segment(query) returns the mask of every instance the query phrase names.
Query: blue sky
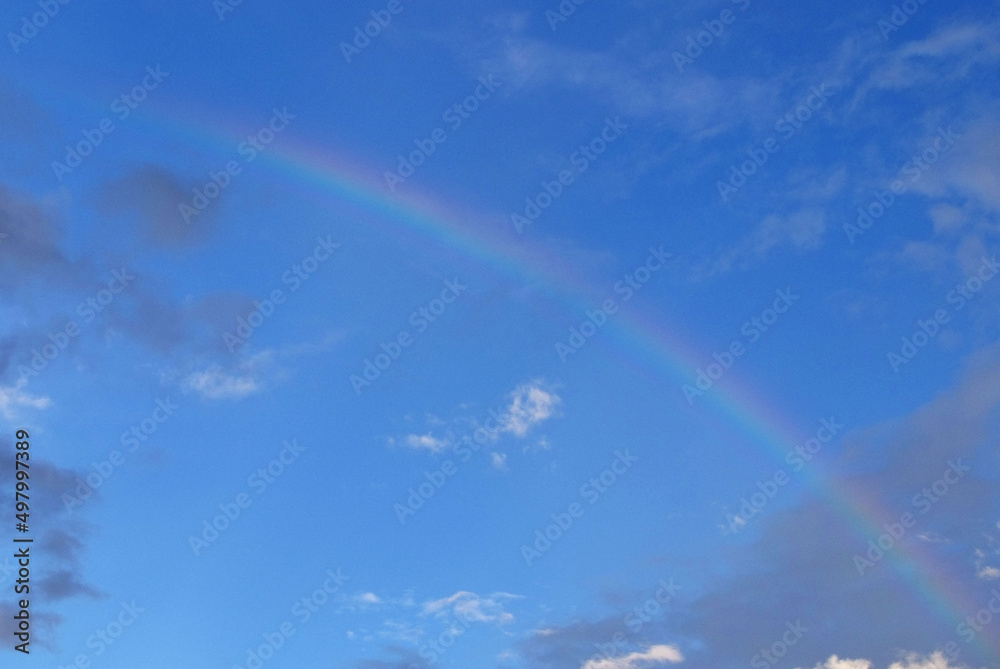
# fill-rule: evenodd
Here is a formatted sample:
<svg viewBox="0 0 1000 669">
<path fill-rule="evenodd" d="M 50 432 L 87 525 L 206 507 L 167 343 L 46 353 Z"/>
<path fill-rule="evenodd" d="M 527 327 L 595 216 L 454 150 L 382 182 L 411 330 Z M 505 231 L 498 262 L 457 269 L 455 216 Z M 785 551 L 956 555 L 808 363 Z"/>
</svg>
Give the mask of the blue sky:
<svg viewBox="0 0 1000 669">
<path fill-rule="evenodd" d="M 120 6 L 19 0 L 6 3 L 0 91 L 0 447 L 5 535 L 13 539 L 15 431 L 31 433 L 32 497 L 31 655 L 14 651 L 14 559 L 0 560 L 0 616 L 5 666 L 131 669 L 245 667 L 588 669 L 688 668 L 973 669 L 1000 667 L 1000 460 L 1000 334 L 997 244 L 1000 227 L 1000 2 L 837 3 L 816 7 L 753 0 L 344 4 L 145 0 Z"/>
</svg>

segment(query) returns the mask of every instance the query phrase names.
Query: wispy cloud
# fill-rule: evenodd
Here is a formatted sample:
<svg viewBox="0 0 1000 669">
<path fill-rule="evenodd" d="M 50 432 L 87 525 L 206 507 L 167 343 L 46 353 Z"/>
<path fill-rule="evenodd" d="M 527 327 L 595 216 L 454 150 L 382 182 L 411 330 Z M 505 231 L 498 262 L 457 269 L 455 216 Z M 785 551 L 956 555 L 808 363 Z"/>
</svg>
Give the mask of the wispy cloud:
<svg viewBox="0 0 1000 669">
<path fill-rule="evenodd" d="M 204 398 L 213 400 L 228 399 L 241 399 L 258 393 L 264 388 L 263 377 L 273 366 L 273 352 L 263 351 L 248 358 L 240 360 L 230 368 L 214 365 L 202 371 L 192 372 L 182 380 L 181 387 L 188 392 L 193 392 Z"/>
<path fill-rule="evenodd" d="M 514 620 L 514 616 L 503 609 L 503 600 L 518 599 L 519 596 L 506 593 L 495 593 L 487 597 L 480 596 L 475 593 L 467 591 L 460 591 L 448 597 L 424 603 L 422 607 L 422 615 L 436 617 L 453 616 L 469 622 L 486 623 L 506 623 Z"/>
<path fill-rule="evenodd" d="M 450 447 L 450 442 L 446 439 L 440 439 L 429 434 L 421 435 L 411 434 L 406 436 L 404 443 L 410 448 L 417 450 L 426 450 L 432 453 L 439 453 L 444 451 Z"/>
<path fill-rule="evenodd" d="M 51 398 L 33 395 L 23 390 L 27 382 L 23 379 L 13 386 L 0 386 L 0 415 L 9 420 L 13 420 L 16 415 L 16 408 L 46 409 L 52 405 Z"/>
<path fill-rule="evenodd" d="M 786 215 L 769 214 L 761 222 L 754 231 L 732 246 L 724 251 L 716 258 L 694 268 L 691 276 L 692 280 L 699 280 L 734 271 L 749 269 L 761 263 L 774 251 L 785 248 L 798 252 L 817 249 L 822 244 L 827 228 L 827 218 L 823 209 L 805 208 Z"/>
<path fill-rule="evenodd" d="M 663 645 L 655 645 L 642 652 L 635 652 L 615 658 L 593 659 L 586 662 L 581 669 L 638 669 L 642 667 L 649 667 L 667 664 L 674 664 L 683 662 L 684 658 L 677 646 Z"/>
</svg>

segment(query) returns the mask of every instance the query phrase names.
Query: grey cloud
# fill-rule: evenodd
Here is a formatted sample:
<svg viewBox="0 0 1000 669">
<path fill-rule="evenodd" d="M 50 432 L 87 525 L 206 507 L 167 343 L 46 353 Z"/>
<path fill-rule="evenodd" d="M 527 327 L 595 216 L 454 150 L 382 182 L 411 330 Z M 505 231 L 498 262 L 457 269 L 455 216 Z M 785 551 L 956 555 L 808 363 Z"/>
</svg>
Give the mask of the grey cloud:
<svg viewBox="0 0 1000 669">
<path fill-rule="evenodd" d="M 962 651 L 961 662 L 978 667 L 990 661 L 957 635 L 956 625 L 975 610 L 945 611 L 923 594 L 927 588 L 948 590 L 948 600 L 985 603 L 985 588 L 976 571 L 976 547 L 995 539 L 1000 497 L 994 461 L 1000 400 L 1000 343 L 973 355 L 955 386 L 901 419 L 849 433 L 840 449 L 806 466 L 824 467 L 835 486 L 822 492 L 808 491 L 796 506 L 781 510 L 764 509 L 750 524 L 753 539 L 730 545 L 720 556 L 730 575 L 711 579 L 702 593 L 672 608 L 643 629 L 650 643 L 679 644 L 687 658 L 684 666 L 694 669 L 723 669 L 748 666 L 755 655 L 780 639 L 787 623 L 801 622 L 809 630 L 781 661 L 785 667 L 813 667 L 833 655 L 870 658 L 878 667 L 890 665 L 902 650 L 928 655 L 954 641 Z M 579 621 L 532 635 L 517 646 L 530 667 L 541 669 L 575 669 L 620 627 L 620 615 L 597 621 Z M 860 575 L 852 557 L 865 554 L 867 541 L 884 532 L 884 524 L 897 522 L 905 511 L 916 516 L 917 526 L 906 532 L 886 556 Z M 972 469 L 923 515 L 911 499 L 939 478 L 959 458 Z M 1000 631 L 988 627 L 983 635 L 996 641 Z M 828 491 L 836 489 L 838 498 L 831 506 Z"/>
<path fill-rule="evenodd" d="M 56 601 L 82 595 L 95 599 L 103 598 L 103 593 L 82 581 L 76 574 L 71 571 L 63 569 L 51 573 L 38 581 L 37 588 L 44 598 L 50 601 Z"/>
<path fill-rule="evenodd" d="M 143 165 L 131 168 L 118 179 L 105 183 L 97 197 L 97 208 L 104 214 L 110 216 L 130 216 L 137 224 L 140 235 L 146 243 L 165 248 L 181 248 L 194 246 L 207 242 L 213 230 L 219 205 L 217 200 L 207 209 L 189 222 L 185 221 L 178 210 L 181 203 L 189 204 L 193 196 L 191 188 L 202 185 L 198 183 L 186 184 L 162 168 L 154 165 Z"/>
<path fill-rule="evenodd" d="M 83 580 L 79 566 L 81 553 L 86 549 L 87 526 L 69 514 L 62 500 L 63 494 L 72 492 L 80 473 L 59 467 L 43 459 L 31 458 L 31 521 L 32 535 L 37 538 L 33 554 L 33 588 L 41 594 L 40 602 L 55 601 L 77 596 L 102 597 L 100 591 Z M 41 645 L 52 646 L 55 632 L 62 619 L 57 615 L 47 612 L 43 603 L 31 613 L 37 640 Z M 8 481 L 14 478 L 15 449 L 12 442 L 0 438 L 0 479 Z M 12 618 L 13 604 L 0 598 L 0 633 L 5 634 Z M 5 496 L 0 501 L 0 513 L 11 518 L 14 512 L 12 500 Z"/>
<path fill-rule="evenodd" d="M 50 650 L 56 650 L 55 638 L 56 630 L 63 621 L 62 617 L 56 614 L 34 611 L 31 613 L 32 627 L 32 642 Z M 14 615 L 18 612 L 18 608 L 12 603 L 0 601 L 0 636 L 6 640 L 13 639 L 13 635 L 17 630 Z M 12 644 L 4 644 L 4 649 L 13 652 Z"/>
</svg>

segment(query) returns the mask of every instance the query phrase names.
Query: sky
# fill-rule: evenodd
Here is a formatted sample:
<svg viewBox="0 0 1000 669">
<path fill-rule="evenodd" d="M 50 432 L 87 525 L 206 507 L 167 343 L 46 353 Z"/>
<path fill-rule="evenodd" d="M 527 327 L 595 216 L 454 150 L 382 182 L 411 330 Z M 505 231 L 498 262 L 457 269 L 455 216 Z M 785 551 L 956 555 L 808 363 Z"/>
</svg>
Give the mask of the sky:
<svg viewBox="0 0 1000 669">
<path fill-rule="evenodd" d="M 0 14 L 0 429 L 2 666 L 91 669 L 339 668 L 362 669 L 997 669 L 1000 665 L 1000 284 L 1000 1 L 824 3 L 626 0 L 323 3 L 315 0 L 144 0 L 113 5 L 72 0 L 10 0 Z M 28 471 L 28 528 L 16 529 L 16 472 Z M 31 538 L 28 591 L 17 594 L 19 538 Z M 22 609 L 30 617 L 28 646 L 16 636 Z"/>
</svg>

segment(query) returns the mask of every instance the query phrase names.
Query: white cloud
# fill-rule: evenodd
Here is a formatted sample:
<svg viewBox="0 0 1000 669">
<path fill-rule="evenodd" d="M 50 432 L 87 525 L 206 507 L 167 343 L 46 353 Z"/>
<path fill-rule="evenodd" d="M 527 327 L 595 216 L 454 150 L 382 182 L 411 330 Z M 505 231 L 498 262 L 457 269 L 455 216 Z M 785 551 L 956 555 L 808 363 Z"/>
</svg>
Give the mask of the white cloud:
<svg viewBox="0 0 1000 669">
<path fill-rule="evenodd" d="M 1000 212 L 1000 190 L 995 187 L 1000 174 L 996 159 L 1000 146 L 1000 123 L 996 119 L 997 108 L 987 109 L 981 119 L 964 126 L 955 125 L 954 132 L 960 137 L 949 152 L 927 170 L 921 179 L 913 184 L 914 191 L 936 198 L 955 197 L 966 199 L 971 198 L 989 211 Z M 939 210 L 938 215 L 951 213 L 950 219 L 943 219 L 942 223 L 952 223 L 957 214 L 948 210 Z M 939 227 L 936 219 L 935 228 Z"/>
<path fill-rule="evenodd" d="M 480 445 L 497 442 L 503 434 L 511 434 L 518 438 L 524 438 L 534 428 L 554 415 L 561 399 L 557 394 L 543 388 L 541 382 L 536 381 L 520 385 L 509 394 L 506 406 L 498 410 L 489 410 L 491 418 L 484 424 L 478 418 L 467 416 L 454 418 L 447 422 L 432 414 L 427 414 L 425 419 L 428 425 L 434 428 L 445 426 L 443 437 L 435 436 L 436 429 L 423 434 L 412 433 L 397 439 L 390 437 L 385 440 L 390 447 L 400 443 L 410 448 L 436 455 L 455 447 L 461 441 L 466 440 L 474 434 L 485 432 L 485 437 L 477 436 Z M 491 458 L 495 467 L 502 468 L 506 461 L 506 454 L 494 453 Z M 469 410 L 471 406 L 461 405 L 462 410 Z"/>
<path fill-rule="evenodd" d="M 409 447 L 418 450 L 426 450 L 434 453 L 438 453 L 442 452 L 449 447 L 449 442 L 445 439 L 439 439 L 429 434 L 423 435 L 418 435 L 414 434 L 408 435 L 405 439 L 405 444 Z"/>
<path fill-rule="evenodd" d="M 973 66 L 997 60 L 1000 56 L 1000 31 L 996 25 L 965 23 L 942 29 L 922 40 L 912 41 L 889 53 L 873 70 L 868 80 L 858 87 L 853 104 L 857 107 L 872 89 L 899 90 L 930 83 L 939 83 L 943 80 L 965 77 Z M 941 63 L 949 59 L 956 61 L 956 67 L 942 68 Z"/>
<path fill-rule="evenodd" d="M 491 460 L 493 467 L 497 469 L 502 471 L 507 469 L 506 465 L 507 455 L 502 453 L 494 452 L 491 455 Z"/>
<path fill-rule="evenodd" d="M 754 231 L 725 251 L 716 259 L 694 270 L 692 279 L 698 280 L 732 271 L 749 269 L 760 263 L 773 251 L 782 247 L 787 247 L 799 252 L 817 249 L 821 245 L 827 229 L 826 215 L 822 210 L 814 208 L 805 208 L 785 216 L 769 215 L 764 218 Z"/>
<path fill-rule="evenodd" d="M 941 652 L 937 652 L 932 655 L 922 658 L 915 654 L 908 654 L 903 660 L 893 663 L 887 669 L 962 669 L 961 665 L 953 665 Z M 817 665 L 811 669 L 872 669 L 873 663 L 868 660 L 861 660 L 841 659 L 836 656 L 832 656 L 824 663 Z"/>
<path fill-rule="evenodd" d="M 584 92 L 632 118 L 651 118 L 668 123 L 686 132 L 703 132 L 707 126 L 717 133 L 742 123 L 750 112 L 767 109 L 769 113 L 774 101 L 774 86 L 769 82 L 754 78 L 719 79 L 702 68 L 694 68 L 681 73 L 675 71 L 669 50 L 646 52 L 639 62 L 624 44 L 597 51 L 559 45 L 549 41 L 509 35 L 494 44 L 494 52 L 484 63 L 513 89 L 533 90 L 562 88 Z M 653 69 L 648 65 L 659 62 Z"/>
<path fill-rule="evenodd" d="M 978 549 L 974 551 L 976 573 L 978 578 L 982 580 L 995 580 L 1000 579 L 1000 569 L 990 565 L 986 564 L 988 557 L 987 553 L 983 549 Z M 1000 551 L 996 551 L 996 555 L 1000 555 Z M 992 541 L 996 540 L 986 535 Z"/>
<path fill-rule="evenodd" d="M 195 372 L 189 375 L 183 382 L 183 386 L 186 390 L 194 392 L 208 399 L 236 399 L 255 394 L 262 389 L 258 381 L 250 374 L 231 373 L 220 367 L 214 367 L 202 372 Z"/>
<path fill-rule="evenodd" d="M 938 234 L 950 233 L 959 230 L 968 218 L 967 212 L 960 208 L 947 204 L 938 204 L 931 207 L 929 211 L 929 215 L 933 223 L 935 233 Z"/>
<path fill-rule="evenodd" d="M 922 659 L 915 654 L 909 654 L 905 660 L 890 665 L 889 669 L 959 669 L 959 665 L 953 665 L 949 661 L 941 652 L 937 652 L 930 656 Z"/>
<path fill-rule="evenodd" d="M 9 420 L 13 420 L 15 416 L 14 407 L 24 407 L 38 409 L 45 409 L 52 405 L 51 398 L 31 395 L 23 390 L 27 382 L 26 380 L 21 380 L 14 386 L 10 386 L 6 387 L 0 386 L 0 415 Z"/>
<path fill-rule="evenodd" d="M 207 399 L 240 399 L 260 392 L 263 388 L 262 377 L 266 371 L 273 366 L 274 351 L 266 350 L 241 361 L 231 369 L 216 365 L 200 372 L 193 372 L 182 380 L 181 385 L 186 392 L 194 392 Z"/>
<path fill-rule="evenodd" d="M 557 406 L 561 403 L 561 399 L 558 395 L 545 391 L 536 383 L 530 383 L 518 387 L 511 395 L 511 403 L 506 410 L 503 417 L 502 431 L 511 433 L 518 437 L 524 437 L 532 428 L 550 418 L 554 413 Z"/>
<path fill-rule="evenodd" d="M 426 602 L 422 608 L 423 615 L 441 617 L 451 615 L 467 622 L 492 623 L 506 623 L 514 620 L 514 616 L 504 610 L 502 600 L 519 598 L 518 596 L 505 593 L 495 593 L 487 597 L 482 597 L 474 593 L 466 591 L 460 591 L 447 598 Z"/>
<path fill-rule="evenodd" d="M 640 667 L 645 667 L 659 665 L 666 663 L 679 663 L 684 661 L 684 657 L 676 646 L 664 645 L 654 645 L 644 652 L 636 652 L 616 658 L 593 660 L 588 660 L 580 669 L 636 669 Z"/>
<path fill-rule="evenodd" d="M 825 662 L 817 665 L 812 669 L 871 669 L 872 663 L 866 660 L 859 660 L 839 659 L 836 655 L 831 657 Z"/>
</svg>

